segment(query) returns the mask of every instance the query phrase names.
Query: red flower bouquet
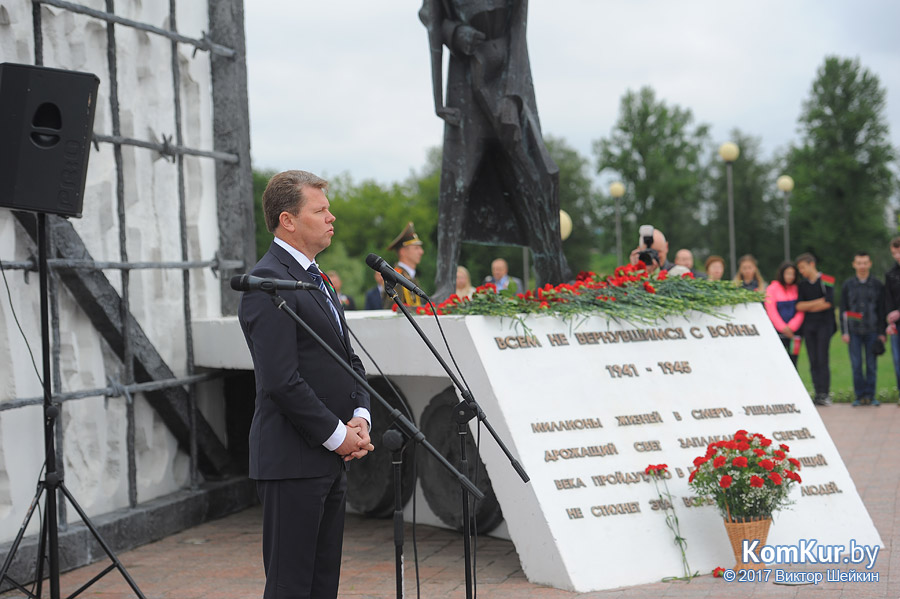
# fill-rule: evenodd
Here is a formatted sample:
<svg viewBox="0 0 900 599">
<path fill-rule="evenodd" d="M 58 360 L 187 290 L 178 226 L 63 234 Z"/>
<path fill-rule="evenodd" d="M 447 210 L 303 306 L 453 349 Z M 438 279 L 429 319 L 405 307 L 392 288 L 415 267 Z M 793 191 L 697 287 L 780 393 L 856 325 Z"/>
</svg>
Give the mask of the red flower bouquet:
<svg viewBox="0 0 900 599">
<path fill-rule="evenodd" d="M 802 482 L 799 475 L 800 461 L 788 456 L 789 446 L 782 444 L 778 446 L 761 434 L 738 430 L 732 439 L 709 443 L 706 453 L 694 460 L 695 469 L 690 472 L 689 484 L 699 496 L 714 498 L 721 514 L 730 522 L 739 522 L 771 517 L 772 513 L 792 503 L 788 496 L 794 484 Z"/>
</svg>

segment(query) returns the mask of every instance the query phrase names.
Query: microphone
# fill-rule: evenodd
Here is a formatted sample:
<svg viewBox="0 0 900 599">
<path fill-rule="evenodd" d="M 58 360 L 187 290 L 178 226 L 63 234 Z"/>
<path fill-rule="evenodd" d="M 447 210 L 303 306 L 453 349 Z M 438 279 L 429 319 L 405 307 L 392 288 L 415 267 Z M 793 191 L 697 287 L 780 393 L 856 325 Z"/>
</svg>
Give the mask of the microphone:
<svg viewBox="0 0 900 599">
<path fill-rule="evenodd" d="M 271 293 L 277 290 L 298 290 L 321 291 L 318 285 L 298 281 L 263 278 L 245 274 L 243 275 L 236 275 L 231 278 L 230 285 L 233 290 L 243 291 L 260 290 Z"/>
<path fill-rule="evenodd" d="M 394 284 L 398 284 L 427 301 L 432 301 L 419 287 L 397 272 L 382 258 L 371 252 L 366 259 L 366 264 L 374 270 L 380 273 L 384 279 Z"/>
</svg>

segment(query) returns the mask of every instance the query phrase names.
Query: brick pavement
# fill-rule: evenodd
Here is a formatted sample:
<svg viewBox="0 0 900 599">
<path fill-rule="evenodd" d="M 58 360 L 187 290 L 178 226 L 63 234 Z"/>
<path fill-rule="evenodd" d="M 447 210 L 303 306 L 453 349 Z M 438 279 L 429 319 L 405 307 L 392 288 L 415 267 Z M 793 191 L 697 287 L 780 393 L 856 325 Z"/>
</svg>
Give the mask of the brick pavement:
<svg viewBox="0 0 900 599">
<path fill-rule="evenodd" d="M 817 586 L 786 586 L 770 583 L 728 583 L 707 575 L 689 582 L 658 583 L 585 594 L 572 593 L 529 583 L 522 571 L 512 543 L 487 537 L 478 539 L 477 597 L 488 599 L 588 598 L 725 597 L 736 599 L 764 597 L 780 598 L 853 599 L 900 597 L 900 550 L 893 551 L 895 541 L 900 541 L 900 451 L 896 442 L 900 428 L 900 410 L 893 404 L 856 408 L 844 404 L 818 409 L 885 544 L 874 569 L 880 574 L 880 583 L 823 583 Z M 261 514 L 258 507 L 184 531 L 119 556 L 148 599 L 240 599 L 260 597 L 264 580 L 261 563 Z M 347 522 L 341 590 L 341 598 L 389 598 L 395 596 L 394 561 L 391 520 L 368 520 L 350 515 Z M 463 542 L 457 533 L 420 525 L 417 532 L 421 597 L 464 598 Z M 78 597 L 109 599 L 134 596 L 119 574 L 113 571 Z M 108 564 L 104 561 L 64 574 L 61 578 L 62 595 L 68 596 Z M 406 531 L 406 595 L 415 597 L 415 578 L 410 526 Z M 23 596 L 13 591 L 0 597 L 6 599 Z"/>
</svg>

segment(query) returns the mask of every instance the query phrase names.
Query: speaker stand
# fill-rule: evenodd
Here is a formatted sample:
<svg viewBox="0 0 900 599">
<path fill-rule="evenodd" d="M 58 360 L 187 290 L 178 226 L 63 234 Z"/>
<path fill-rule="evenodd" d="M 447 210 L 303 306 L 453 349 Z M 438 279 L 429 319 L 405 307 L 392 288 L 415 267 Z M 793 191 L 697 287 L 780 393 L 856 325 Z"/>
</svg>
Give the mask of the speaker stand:
<svg viewBox="0 0 900 599">
<path fill-rule="evenodd" d="M 138 598 L 145 599 L 143 594 L 97 529 L 66 487 L 57 469 L 55 443 L 55 427 L 60 409 L 51 403 L 52 391 L 51 382 L 48 293 L 49 270 L 47 261 L 48 247 L 48 227 L 45 213 L 38 213 L 38 247 L 40 290 L 42 357 L 43 363 L 43 401 L 45 460 L 46 472 L 43 480 L 38 482 L 36 493 L 31 503 L 23 523 L 11 547 L 0 573 L 0 584 L 7 581 L 30 598 L 40 598 L 42 594 L 44 563 L 48 563 L 48 574 L 51 599 L 60 599 L 59 576 L 59 556 L 57 510 L 57 491 L 61 491 L 113 563 L 72 594 L 70 599 L 75 597 L 114 569 L 118 569 Z M 42 495 L 45 501 L 44 517 L 41 530 L 35 577 L 38 592 L 34 594 L 7 574 Z"/>
</svg>

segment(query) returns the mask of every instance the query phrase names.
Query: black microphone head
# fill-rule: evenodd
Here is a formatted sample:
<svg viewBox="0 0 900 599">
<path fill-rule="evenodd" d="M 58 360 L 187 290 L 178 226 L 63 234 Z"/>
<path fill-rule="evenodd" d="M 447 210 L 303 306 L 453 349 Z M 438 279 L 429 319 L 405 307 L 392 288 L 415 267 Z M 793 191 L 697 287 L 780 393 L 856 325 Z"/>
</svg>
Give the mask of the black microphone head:
<svg viewBox="0 0 900 599">
<path fill-rule="evenodd" d="M 380 264 L 384 262 L 382 258 L 377 255 L 371 252 L 367 257 L 365 261 L 368 266 L 373 269 L 378 270 Z"/>
<path fill-rule="evenodd" d="M 245 281 L 250 276 L 245 274 L 243 275 L 236 275 L 231 278 L 230 283 L 231 289 L 241 291 L 245 289 Z"/>
</svg>

